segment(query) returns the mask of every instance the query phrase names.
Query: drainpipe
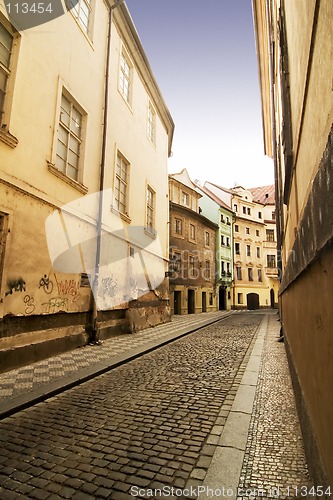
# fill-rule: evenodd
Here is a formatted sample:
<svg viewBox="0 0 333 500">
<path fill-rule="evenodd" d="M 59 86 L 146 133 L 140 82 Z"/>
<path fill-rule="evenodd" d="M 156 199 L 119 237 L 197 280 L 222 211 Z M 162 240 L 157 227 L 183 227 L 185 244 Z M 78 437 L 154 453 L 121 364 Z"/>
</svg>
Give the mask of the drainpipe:
<svg viewBox="0 0 333 500">
<path fill-rule="evenodd" d="M 96 230 L 97 234 L 95 267 L 95 271 L 92 294 L 93 307 L 92 312 L 92 323 L 90 343 L 98 343 L 97 313 L 98 314 L 96 298 L 97 298 L 99 279 L 99 270 L 101 254 L 101 235 L 102 227 L 103 205 L 105 166 L 107 143 L 108 119 L 109 89 L 110 56 L 111 48 L 111 40 L 112 22 L 113 10 L 122 4 L 126 0 L 117 0 L 110 8 L 109 15 L 107 48 L 106 61 L 105 84 L 104 104 L 103 125 L 101 156 L 100 181 L 99 186 L 99 199 Z"/>
</svg>

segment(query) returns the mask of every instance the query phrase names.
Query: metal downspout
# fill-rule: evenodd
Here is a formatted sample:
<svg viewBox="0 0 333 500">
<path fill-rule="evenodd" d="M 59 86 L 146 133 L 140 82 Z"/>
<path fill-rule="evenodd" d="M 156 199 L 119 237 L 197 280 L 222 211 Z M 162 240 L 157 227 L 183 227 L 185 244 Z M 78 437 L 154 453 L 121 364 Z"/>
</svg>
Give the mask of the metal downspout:
<svg viewBox="0 0 333 500">
<path fill-rule="evenodd" d="M 126 1 L 124 0 L 118 0 L 110 8 L 109 17 L 107 49 L 106 62 L 105 83 L 104 104 L 103 125 L 103 129 L 101 153 L 100 183 L 99 186 L 99 199 L 96 230 L 97 234 L 95 267 L 95 271 L 92 294 L 93 305 L 92 316 L 92 325 L 90 342 L 94 343 L 98 342 L 98 335 L 97 318 L 98 312 L 96 299 L 97 299 L 99 279 L 99 270 L 101 254 L 101 234 L 102 228 L 103 206 L 104 183 L 105 171 L 105 164 L 107 144 L 108 115 L 109 93 L 109 80 L 110 62 L 111 42 L 112 22 L 113 10 Z"/>
</svg>

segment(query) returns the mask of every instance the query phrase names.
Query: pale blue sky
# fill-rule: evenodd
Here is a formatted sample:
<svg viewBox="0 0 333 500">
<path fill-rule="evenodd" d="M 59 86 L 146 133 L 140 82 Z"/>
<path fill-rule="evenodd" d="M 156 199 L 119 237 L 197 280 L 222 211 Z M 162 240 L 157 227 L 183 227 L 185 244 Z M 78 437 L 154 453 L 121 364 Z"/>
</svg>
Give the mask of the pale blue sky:
<svg viewBox="0 0 333 500">
<path fill-rule="evenodd" d="M 264 156 L 258 75 L 253 26 L 251 0 L 125 0 L 127 4 L 160 89 L 176 125 L 173 146 L 173 157 L 169 159 L 169 170 L 171 174 L 186 167 L 192 179 L 208 180 L 230 188 L 236 183 L 248 188 L 273 183 L 273 162 Z"/>
</svg>

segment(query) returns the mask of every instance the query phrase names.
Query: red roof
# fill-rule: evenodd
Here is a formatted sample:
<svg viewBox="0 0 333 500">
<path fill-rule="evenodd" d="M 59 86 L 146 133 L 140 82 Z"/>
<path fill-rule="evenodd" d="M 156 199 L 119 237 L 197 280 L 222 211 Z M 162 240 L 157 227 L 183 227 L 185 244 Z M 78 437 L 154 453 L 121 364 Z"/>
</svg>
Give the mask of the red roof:
<svg viewBox="0 0 333 500">
<path fill-rule="evenodd" d="M 262 204 L 270 204 L 274 205 L 275 203 L 275 188 L 274 184 L 271 185 L 259 187 L 249 189 L 253 196 L 253 200 Z"/>
</svg>

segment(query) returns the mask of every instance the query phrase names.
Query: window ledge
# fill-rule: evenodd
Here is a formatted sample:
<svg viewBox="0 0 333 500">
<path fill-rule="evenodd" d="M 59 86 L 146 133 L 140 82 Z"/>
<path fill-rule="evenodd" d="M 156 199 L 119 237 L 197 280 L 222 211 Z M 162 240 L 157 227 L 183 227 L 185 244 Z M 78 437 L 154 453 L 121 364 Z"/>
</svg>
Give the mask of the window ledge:
<svg viewBox="0 0 333 500">
<path fill-rule="evenodd" d="M 47 161 L 48 169 L 51 173 L 55 175 L 71 186 L 79 191 L 84 194 L 88 194 L 88 188 L 82 184 L 69 177 L 65 174 L 56 168 L 55 164 L 51 163 L 52 162 Z"/>
<path fill-rule="evenodd" d="M 115 207 L 111 206 L 111 212 L 118 216 L 123 220 L 128 223 L 131 223 L 131 219 L 129 215 L 121 212 L 117 209 Z"/>
<path fill-rule="evenodd" d="M 144 227 L 144 232 L 153 239 L 156 239 L 157 237 L 157 231 L 154 229 L 149 229 L 146 227 Z"/>
<path fill-rule="evenodd" d="M 10 132 L 3 129 L 0 129 L 0 140 L 9 146 L 14 149 L 18 144 L 18 139 L 10 133 Z"/>
</svg>

